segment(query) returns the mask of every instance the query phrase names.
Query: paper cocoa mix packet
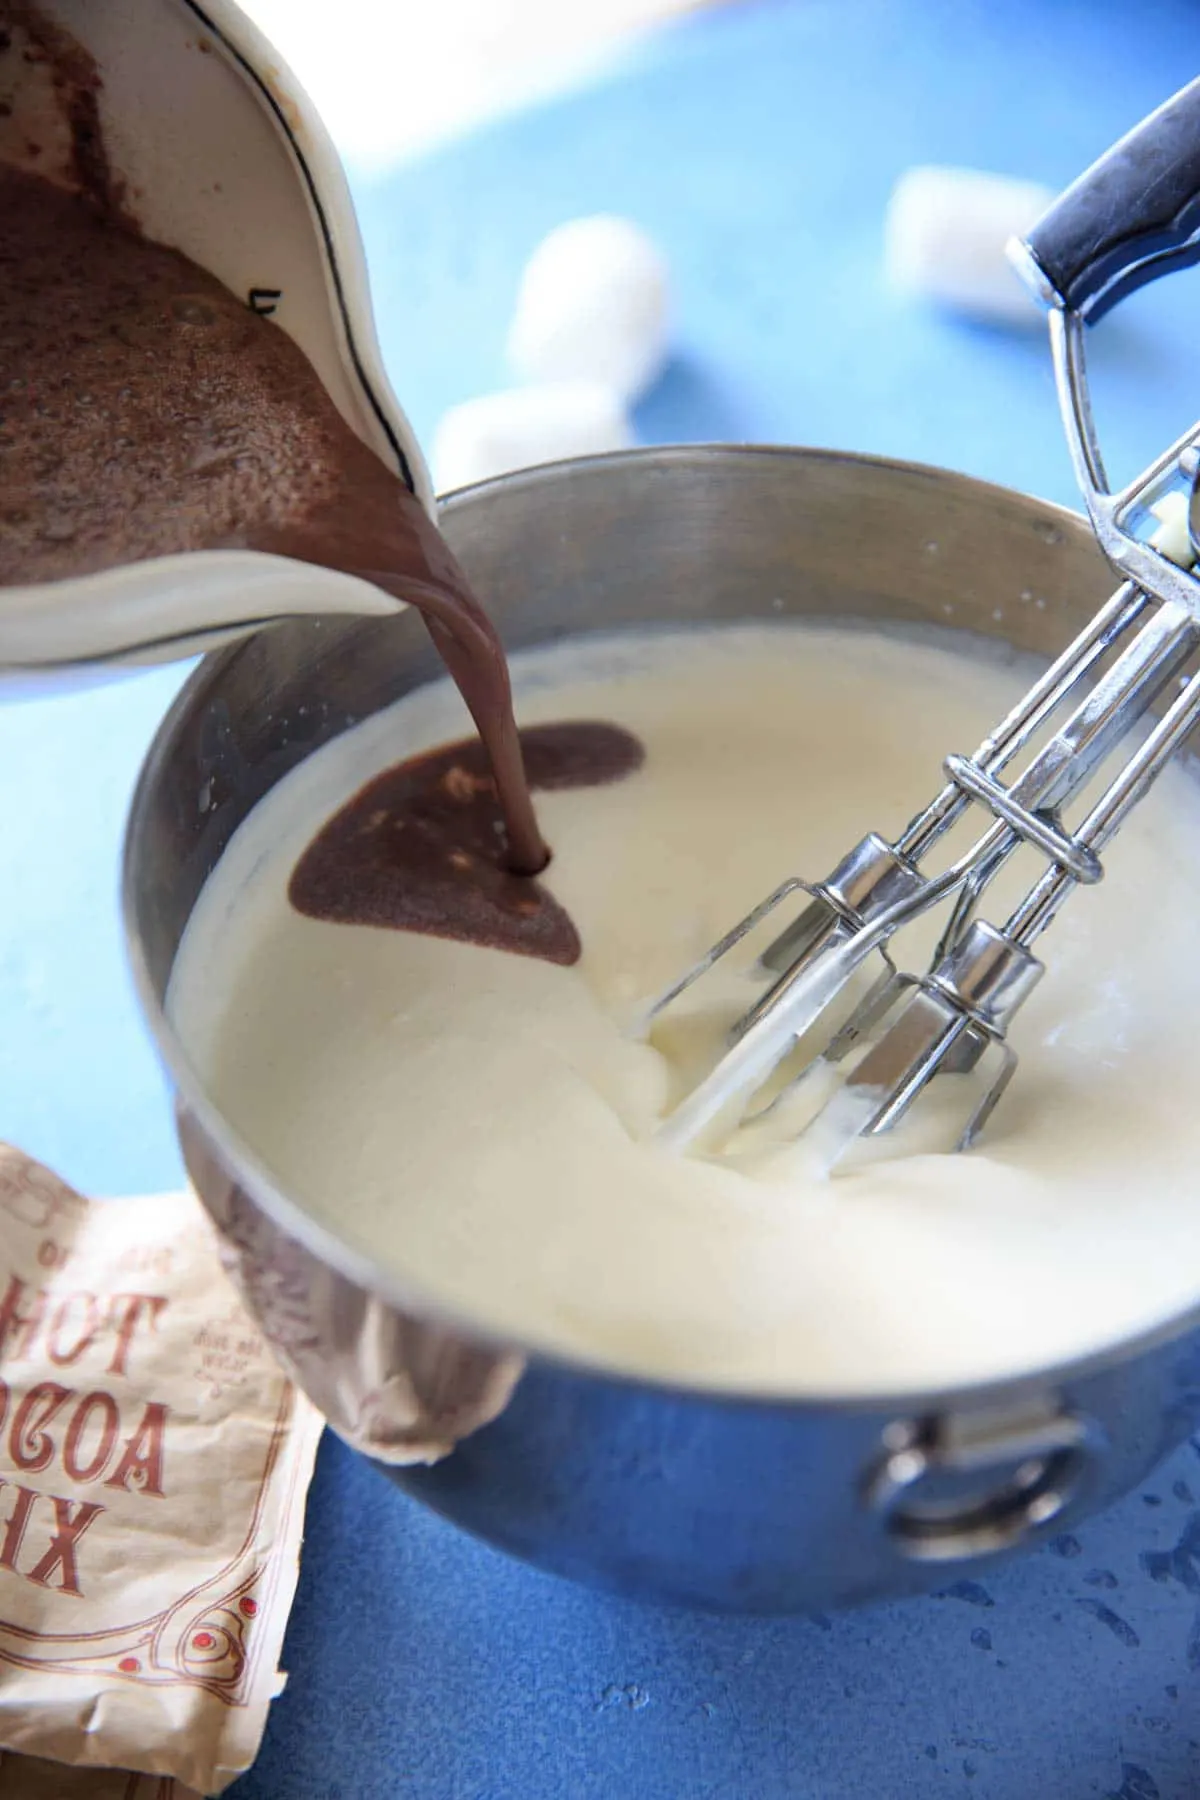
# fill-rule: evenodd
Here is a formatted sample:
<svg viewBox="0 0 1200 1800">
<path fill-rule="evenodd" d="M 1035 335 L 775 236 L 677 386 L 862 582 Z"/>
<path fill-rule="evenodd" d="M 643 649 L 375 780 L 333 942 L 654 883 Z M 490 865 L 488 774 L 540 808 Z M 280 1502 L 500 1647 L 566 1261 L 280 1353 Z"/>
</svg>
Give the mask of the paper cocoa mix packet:
<svg viewBox="0 0 1200 1800">
<path fill-rule="evenodd" d="M 90 1202 L 20 1152 L 0 1144 L 0 1748 L 0 1797 L 111 1800 L 186 1800 L 186 1790 L 216 1795 L 253 1761 L 272 1698 L 284 1685 L 277 1663 L 295 1585 L 306 1495 L 322 1421 L 315 1409 L 283 1376 L 221 1269 L 211 1228 L 191 1193 Z M 83 1774 L 26 1758 L 136 1774 Z"/>
</svg>

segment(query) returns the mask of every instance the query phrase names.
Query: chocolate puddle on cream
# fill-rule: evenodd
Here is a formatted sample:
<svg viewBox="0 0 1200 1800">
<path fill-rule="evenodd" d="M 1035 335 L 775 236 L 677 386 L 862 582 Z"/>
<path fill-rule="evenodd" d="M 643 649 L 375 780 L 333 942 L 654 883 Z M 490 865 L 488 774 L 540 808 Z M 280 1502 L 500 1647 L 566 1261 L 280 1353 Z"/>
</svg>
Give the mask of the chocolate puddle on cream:
<svg viewBox="0 0 1200 1800">
<path fill-rule="evenodd" d="M 479 741 L 465 740 L 411 757 L 369 781 L 320 831 L 296 864 L 287 890 L 292 906 L 307 917 L 332 923 L 409 930 L 571 965 L 579 959 L 582 945 L 571 917 L 543 884 L 507 870 L 500 852 L 495 784 Z M 533 727 L 519 734 L 526 776 L 532 791 L 598 786 L 621 780 L 640 766 L 645 752 L 633 734 L 602 722 L 576 721 Z"/>
<path fill-rule="evenodd" d="M 506 834 L 505 861 L 515 874 L 536 873 L 548 860 L 523 771 L 504 648 L 445 542 L 408 489 L 347 427 L 302 352 L 281 329 L 251 311 L 212 277 L 177 251 L 147 241 L 109 206 L 71 193 L 42 178 L 0 166 L 0 586 L 48 582 L 186 550 L 241 548 L 279 554 L 363 577 L 418 609 L 468 706 L 490 759 Z"/>
</svg>

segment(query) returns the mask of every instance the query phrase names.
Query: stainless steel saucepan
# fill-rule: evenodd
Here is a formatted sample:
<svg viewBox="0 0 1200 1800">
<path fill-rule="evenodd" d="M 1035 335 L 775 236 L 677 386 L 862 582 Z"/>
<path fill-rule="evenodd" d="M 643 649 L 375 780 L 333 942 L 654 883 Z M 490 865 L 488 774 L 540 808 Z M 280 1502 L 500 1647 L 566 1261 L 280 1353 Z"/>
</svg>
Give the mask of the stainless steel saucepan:
<svg viewBox="0 0 1200 1800">
<path fill-rule="evenodd" d="M 144 1009 L 176 1086 L 186 1161 L 248 1302 L 281 1356 L 341 1434 L 431 1507 L 495 1544 L 551 1570 L 631 1593 L 739 1610 L 806 1610 L 914 1592 L 1068 1526 L 1128 1489 L 1200 1420 L 1200 1310 L 1167 1319 L 1150 1336 L 1112 1343 L 1090 1360 L 982 1387 L 847 1400 L 662 1388 L 488 1342 L 476 1323 L 388 1275 L 316 1222 L 257 1164 L 204 1093 L 162 1006 L 175 953 L 205 880 L 252 806 L 309 752 L 439 672 L 418 619 L 405 613 L 385 619 L 295 620 L 207 659 L 180 695 L 151 748 L 130 817 L 124 878 L 128 934 Z M 649 451 L 545 468 L 467 491 L 445 505 L 442 526 L 512 647 L 618 627 L 794 616 L 926 622 L 986 635 L 1047 657 L 1062 646 L 1107 593 L 1112 578 L 1083 519 L 1009 491 L 927 468 L 815 451 L 691 448 Z"/>
</svg>

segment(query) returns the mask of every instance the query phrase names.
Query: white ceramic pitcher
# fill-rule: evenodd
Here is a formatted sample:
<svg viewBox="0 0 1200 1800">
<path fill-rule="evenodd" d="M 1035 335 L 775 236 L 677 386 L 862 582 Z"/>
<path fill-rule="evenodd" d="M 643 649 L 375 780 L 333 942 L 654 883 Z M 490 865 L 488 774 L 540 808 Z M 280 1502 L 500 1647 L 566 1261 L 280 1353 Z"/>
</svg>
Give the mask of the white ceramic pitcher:
<svg viewBox="0 0 1200 1800">
<path fill-rule="evenodd" d="M 340 158 L 308 98 L 267 41 L 229 0 L 41 0 L 38 11 L 71 34 L 95 59 L 103 83 L 97 100 L 109 163 L 126 188 L 131 210 L 147 237 L 176 247 L 286 331 L 303 349 L 348 425 L 433 509 L 432 489 L 422 455 L 384 373 L 373 321 L 362 246 Z M 396 603 L 365 581 L 278 556 L 234 549 L 170 555 L 74 579 L 0 589 L 0 679 L 189 655 L 287 614 L 390 611 Z M 13 47 L 0 62 L 0 161 L 66 180 L 70 136 L 48 65 L 23 58 L 18 25 Z"/>
</svg>

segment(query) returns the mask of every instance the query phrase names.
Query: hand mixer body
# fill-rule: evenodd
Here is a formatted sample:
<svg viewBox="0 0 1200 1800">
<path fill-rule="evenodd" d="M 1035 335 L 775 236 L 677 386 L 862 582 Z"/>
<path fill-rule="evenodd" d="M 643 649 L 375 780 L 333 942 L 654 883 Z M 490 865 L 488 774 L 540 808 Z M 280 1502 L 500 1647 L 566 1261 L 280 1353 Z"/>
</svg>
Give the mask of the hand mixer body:
<svg viewBox="0 0 1200 1800">
<path fill-rule="evenodd" d="M 93 58 L 98 83 L 93 102 L 113 183 L 123 192 L 145 236 L 178 248 L 298 342 L 347 423 L 433 512 L 433 491 L 418 445 L 387 381 L 374 330 L 363 253 L 347 185 L 336 152 L 310 102 L 276 53 L 230 0 L 44 0 L 38 11 Z M 67 580 L 0 589 L 0 683 L 26 685 L 35 678 L 187 655 L 253 631 L 276 618 L 303 613 L 382 613 L 396 605 L 370 583 L 275 555 L 226 549 L 169 556 Z M 80 173 L 64 97 L 50 62 L 9 53 L 17 83 L 11 112 L 0 118 L 0 160 L 78 186 Z M 28 159 L 31 138 L 45 148 L 36 165 Z"/>
<path fill-rule="evenodd" d="M 1183 676 L 1200 645 L 1200 583 L 1190 571 L 1200 533 L 1200 424 L 1121 493 L 1109 493 L 1092 421 L 1083 352 L 1083 328 L 1131 289 L 1173 267 L 1200 260 L 1200 81 L 1158 110 L 1075 183 L 1011 253 L 1019 271 L 1051 309 L 1051 341 L 1065 426 L 1100 547 L 1128 580 L 972 756 L 948 755 L 943 789 L 894 842 L 872 832 L 823 883 L 787 882 L 735 927 L 650 1009 L 650 1024 L 801 889 L 811 902 L 759 955 L 752 971 L 762 991 L 732 1027 L 728 1052 L 664 1122 L 659 1135 L 668 1148 L 684 1149 L 716 1131 L 725 1139 L 791 1107 L 817 1071 L 848 1070 L 831 1108 L 831 1163 L 857 1138 L 890 1131 L 938 1076 L 974 1076 L 965 1122 L 955 1128 L 957 1148 L 968 1148 L 992 1112 L 1017 1067 L 1006 1030 L 1044 971 L 1031 948 L 1073 889 L 1102 879 L 1100 853 L 1200 719 L 1200 675 Z M 900 974 L 887 951 L 900 929 L 945 902 L 950 912 L 931 962 L 920 975 Z M 997 875 L 1023 847 L 1045 859 L 1041 875 L 998 923 L 981 917 Z M 972 846 L 936 874 L 923 872 L 921 863 L 951 828 L 980 814 L 986 817 Z M 1135 747 L 1071 831 L 1062 812 L 1141 728 Z M 876 954 L 885 970 L 830 1030 L 829 1011 Z M 999 774 L 1056 716 L 1061 722 L 1008 786 Z M 1173 683 L 1176 696 L 1147 731 L 1142 722 Z"/>
</svg>

